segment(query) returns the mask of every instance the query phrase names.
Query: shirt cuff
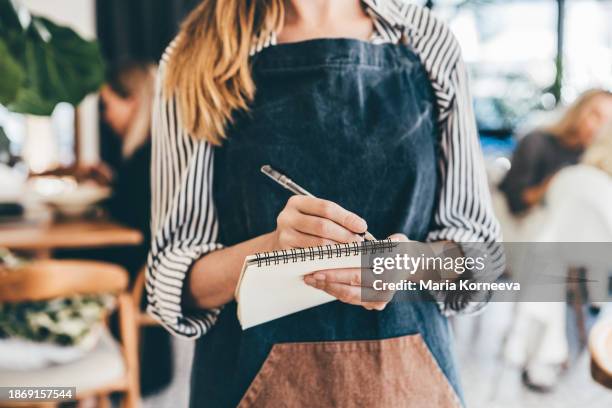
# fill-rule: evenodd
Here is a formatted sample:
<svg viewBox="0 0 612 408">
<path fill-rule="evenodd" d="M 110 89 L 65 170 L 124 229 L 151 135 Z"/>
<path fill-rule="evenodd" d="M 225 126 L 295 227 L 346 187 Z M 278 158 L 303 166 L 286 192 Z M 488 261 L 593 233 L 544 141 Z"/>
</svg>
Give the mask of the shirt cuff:
<svg viewBox="0 0 612 408">
<path fill-rule="evenodd" d="M 482 242 L 468 242 L 464 243 L 457 243 L 461 249 L 464 257 L 474 259 L 482 257 L 484 259 L 485 269 L 478 271 L 473 268 L 466 270 L 456 281 L 456 288 L 461 289 L 463 282 L 469 283 L 476 282 L 486 282 L 491 283 L 496 281 L 503 273 L 505 269 L 505 256 L 502 244 L 497 242 L 486 243 Z M 441 313 L 446 316 L 451 316 L 460 314 L 464 315 L 478 313 L 487 305 L 492 296 L 492 291 L 488 290 L 460 290 L 448 291 L 443 290 L 441 291 L 429 291 L 435 300 Z"/>
<path fill-rule="evenodd" d="M 221 244 L 211 243 L 199 246 L 186 248 L 180 247 L 169 247 L 154 255 L 149 255 L 146 279 L 147 311 L 161 324 L 172 333 L 180 337 L 191 338 L 197 338 L 203 335 L 214 325 L 221 309 L 184 310 L 182 304 L 183 293 L 187 277 L 193 263 L 208 253 L 223 248 Z"/>
</svg>

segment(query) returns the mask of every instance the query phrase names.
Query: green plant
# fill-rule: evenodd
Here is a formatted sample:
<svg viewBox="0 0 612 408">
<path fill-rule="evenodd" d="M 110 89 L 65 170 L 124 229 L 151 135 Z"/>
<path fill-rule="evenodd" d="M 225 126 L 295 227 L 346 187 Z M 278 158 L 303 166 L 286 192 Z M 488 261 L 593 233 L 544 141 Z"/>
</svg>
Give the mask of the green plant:
<svg viewBox="0 0 612 408">
<path fill-rule="evenodd" d="M 69 297 L 40 301 L 30 301 L 14 303 L 0 302 L 0 340 L 6 338 L 18 338 L 38 342 L 43 342 L 66 346 L 78 345 L 99 324 L 109 311 L 114 308 L 115 302 L 113 295 L 109 294 L 96 294 L 92 295 L 74 295 Z M 15 255 L 6 249 L 0 247 L 0 274 L 20 273 L 20 267 L 24 266 L 28 261 Z"/>
<path fill-rule="evenodd" d="M 104 66 L 97 41 L 86 41 L 70 28 L 57 25 L 45 18 L 26 14 L 20 19 L 12 0 L 0 0 L 0 104 L 15 112 L 49 116 L 58 102 L 66 102 L 76 105 L 89 93 L 99 88 L 104 79 Z"/>
<path fill-rule="evenodd" d="M 68 346 L 77 345 L 102 321 L 105 316 L 114 306 L 114 297 L 108 293 L 101 295 L 76 295 L 66 298 L 62 298 L 44 301 L 32 301 L 17 303 L 0 303 L 0 338 L 18 338 L 38 342 L 52 343 L 62 346 Z"/>
</svg>

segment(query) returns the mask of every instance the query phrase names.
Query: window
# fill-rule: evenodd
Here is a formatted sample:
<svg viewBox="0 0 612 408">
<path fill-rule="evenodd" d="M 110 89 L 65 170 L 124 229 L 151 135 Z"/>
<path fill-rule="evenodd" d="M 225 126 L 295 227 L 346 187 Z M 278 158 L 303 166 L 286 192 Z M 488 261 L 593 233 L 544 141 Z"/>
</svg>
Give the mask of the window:
<svg viewBox="0 0 612 408">
<path fill-rule="evenodd" d="M 26 130 L 25 123 L 25 117 L 22 115 L 9 112 L 4 106 L 0 105 L 0 127 L 1 125 L 10 141 L 10 150 L 12 154 L 16 156 L 20 155 L 25 139 Z"/>
<path fill-rule="evenodd" d="M 75 162 L 75 108 L 67 103 L 58 103 L 49 119 L 42 117 L 33 117 L 26 115 L 9 112 L 4 106 L 0 105 L 0 123 L 10 141 L 10 150 L 13 155 L 23 157 L 30 169 L 35 172 L 45 171 L 57 166 L 69 166 Z"/>
<path fill-rule="evenodd" d="M 564 52 L 564 74 L 562 98 L 564 102 L 572 102 L 580 92 L 592 87 L 603 87 L 612 90 L 612 27 L 610 23 L 612 19 L 612 1 L 606 0 L 575 0 L 566 2 Z"/>
<path fill-rule="evenodd" d="M 448 23 L 460 42 L 470 72 L 475 102 L 475 110 L 480 130 L 483 135 L 508 136 L 531 119 L 555 108 L 558 103 L 571 103 L 582 91 L 595 86 L 612 88 L 612 28 L 609 23 L 612 19 L 612 0 L 436 0 L 420 2 L 432 6 L 434 13 Z M 556 60 L 560 57 L 561 65 L 558 71 Z"/>
</svg>

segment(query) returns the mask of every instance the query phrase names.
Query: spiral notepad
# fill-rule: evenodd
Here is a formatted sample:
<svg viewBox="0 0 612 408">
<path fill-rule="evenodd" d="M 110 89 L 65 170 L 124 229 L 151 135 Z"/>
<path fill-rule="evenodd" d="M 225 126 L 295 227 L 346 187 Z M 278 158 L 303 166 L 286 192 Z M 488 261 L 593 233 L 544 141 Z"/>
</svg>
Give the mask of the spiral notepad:
<svg viewBox="0 0 612 408">
<path fill-rule="evenodd" d="M 335 300 L 335 298 L 320 290 L 310 287 L 303 282 L 303 276 L 319 270 L 343 268 L 361 268 L 361 255 L 380 253 L 391 250 L 396 244 L 389 240 L 332 245 L 276 251 L 256 254 L 246 258 L 235 293 L 238 304 L 238 317 L 243 330 L 278 318 Z"/>
</svg>

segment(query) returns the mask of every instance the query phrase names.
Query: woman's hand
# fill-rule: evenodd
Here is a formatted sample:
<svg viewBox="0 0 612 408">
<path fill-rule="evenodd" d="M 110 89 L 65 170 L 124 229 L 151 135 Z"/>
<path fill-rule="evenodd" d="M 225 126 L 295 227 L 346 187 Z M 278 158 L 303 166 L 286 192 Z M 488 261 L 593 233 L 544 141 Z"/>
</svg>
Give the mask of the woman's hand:
<svg viewBox="0 0 612 408">
<path fill-rule="evenodd" d="M 272 245 L 273 249 L 301 248 L 322 245 L 362 241 L 363 239 L 359 234 L 363 233 L 368 229 L 365 220 L 353 213 L 330 201 L 312 197 L 295 195 L 291 197 L 277 219 L 277 227 L 272 236 L 273 240 Z"/>
<path fill-rule="evenodd" d="M 184 302 L 190 307 L 209 309 L 219 307 L 233 300 L 245 257 L 253 253 L 284 249 L 350 242 L 363 240 L 358 234 L 367 231 L 366 222 L 358 216 L 332 202 L 311 197 L 293 196 L 289 200 L 277 219 L 277 227 L 274 231 L 241 243 L 211 252 L 194 263 L 189 274 L 188 292 Z"/>
<path fill-rule="evenodd" d="M 304 277 L 304 282 L 310 286 L 322 290 L 335 297 L 342 302 L 354 305 L 362 306 L 369 310 L 375 310 L 382 311 L 393 298 L 394 291 L 374 291 L 374 289 L 368 286 L 362 286 L 362 272 L 360 268 L 346 268 L 344 269 L 334 269 L 318 271 Z M 386 300 L 377 302 L 366 302 L 362 301 L 362 295 L 364 291 L 372 291 L 372 298 L 382 298 Z M 401 242 L 407 242 L 410 240 L 403 234 L 394 234 L 389 239 Z"/>
</svg>

